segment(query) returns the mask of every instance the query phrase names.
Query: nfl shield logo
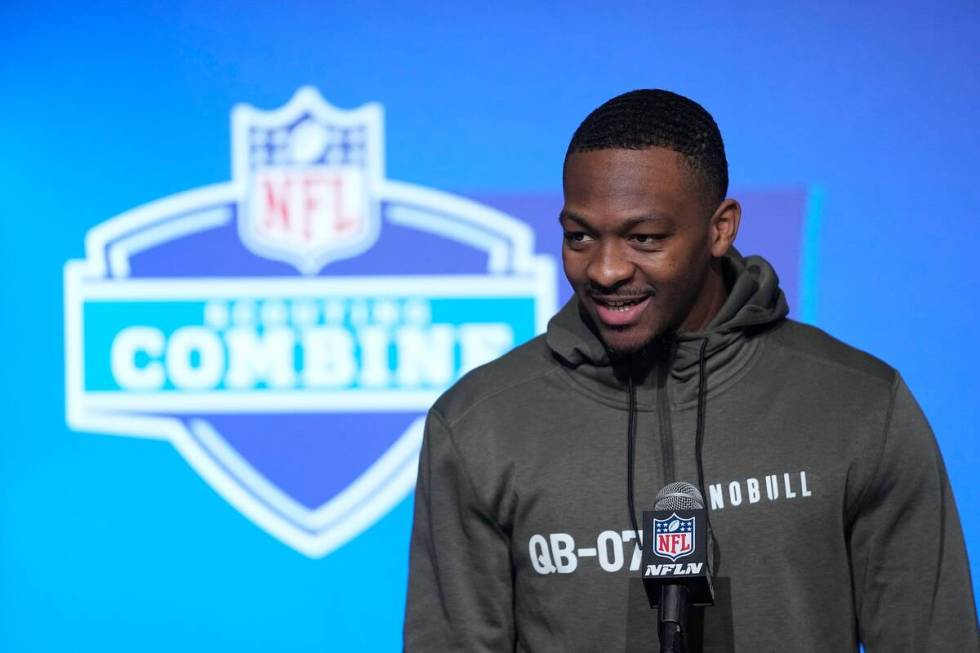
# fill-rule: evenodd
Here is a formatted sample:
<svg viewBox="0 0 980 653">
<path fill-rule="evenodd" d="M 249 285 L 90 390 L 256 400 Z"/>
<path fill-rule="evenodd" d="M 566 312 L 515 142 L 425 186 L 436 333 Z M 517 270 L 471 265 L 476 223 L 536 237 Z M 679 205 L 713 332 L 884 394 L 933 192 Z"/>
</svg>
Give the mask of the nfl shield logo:
<svg viewBox="0 0 980 653">
<path fill-rule="evenodd" d="M 247 105 L 236 106 L 232 119 L 233 143 L 233 173 L 244 200 L 238 226 L 243 243 L 256 254 L 289 263 L 306 275 L 316 274 L 329 262 L 355 256 L 370 248 L 378 238 L 380 218 L 378 191 L 383 178 L 382 109 L 376 102 L 345 112 L 331 106 L 311 87 L 299 91 L 288 105 L 274 111 L 262 111 Z"/>
<path fill-rule="evenodd" d="M 654 526 L 655 540 L 654 551 L 656 555 L 675 561 L 679 558 L 692 554 L 695 549 L 695 518 L 683 519 L 675 513 L 666 519 L 654 519 Z"/>
</svg>

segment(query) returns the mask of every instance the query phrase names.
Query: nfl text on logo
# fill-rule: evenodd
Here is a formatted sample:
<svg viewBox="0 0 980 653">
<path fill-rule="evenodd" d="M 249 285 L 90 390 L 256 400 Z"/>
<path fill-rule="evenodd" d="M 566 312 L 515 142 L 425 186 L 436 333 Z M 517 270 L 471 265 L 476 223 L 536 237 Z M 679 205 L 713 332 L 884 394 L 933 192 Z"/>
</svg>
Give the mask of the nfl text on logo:
<svg viewBox="0 0 980 653">
<path fill-rule="evenodd" d="M 238 105 L 232 116 L 233 181 L 187 191 L 138 207 L 92 228 L 85 239 L 85 259 L 66 263 L 65 273 L 66 420 L 76 430 L 168 440 L 220 495 L 263 529 L 309 557 L 323 556 L 357 536 L 404 498 L 413 488 L 425 412 L 433 400 L 462 374 L 543 331 L 556 306 L 555 264 L 551 258 L 534 254 L 533 232 L 527 225 L 492 208 L 450 194 L 384 178 L 383 109 L 375 103 L 348 112 L 328 105 L 314 88 L 305 87 L 282 108 L 268 112 Z"/>
</svg>

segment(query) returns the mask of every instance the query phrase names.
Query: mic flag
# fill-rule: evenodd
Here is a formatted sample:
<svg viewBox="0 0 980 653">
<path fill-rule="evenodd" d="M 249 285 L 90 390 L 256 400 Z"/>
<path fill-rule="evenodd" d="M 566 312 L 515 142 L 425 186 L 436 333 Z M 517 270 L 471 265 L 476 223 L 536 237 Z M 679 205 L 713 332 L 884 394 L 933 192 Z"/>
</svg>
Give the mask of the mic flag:
<svg viewBox="0 0 980 653">
<path fill-rule="evenodd" d="M 711 541 L 706 511 L 701 493 L 691 483 L 677 482 L 666 486 L 658 493 L 654 511 L 643 512 L 642 567 L 642 577 L 651 607 L 659 606 L 662 588 L 667 585 L 680 585 L 687 588 L 692 606 L 714 605 L 714 594 L 709 566 Z"/>
</svg>

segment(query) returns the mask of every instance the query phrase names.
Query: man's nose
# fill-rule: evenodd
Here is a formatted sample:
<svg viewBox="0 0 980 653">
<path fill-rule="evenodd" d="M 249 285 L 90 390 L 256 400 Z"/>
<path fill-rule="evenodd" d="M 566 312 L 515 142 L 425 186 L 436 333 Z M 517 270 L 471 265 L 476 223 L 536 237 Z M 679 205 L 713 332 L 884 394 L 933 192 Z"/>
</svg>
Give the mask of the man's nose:
<svg viewBox="0 0 980 653">
<path fill-rule="evenodd" d="M 628 256 L 628 252 L 616 242 L 606 242 L 600 244 L 596 251 L 595 258 L 591 261 L 587 271 L 590 282 L 597 287 L 606 288 L 614 288 L 630 280 L 633 275 L 634 267 Z"/>
</svg>

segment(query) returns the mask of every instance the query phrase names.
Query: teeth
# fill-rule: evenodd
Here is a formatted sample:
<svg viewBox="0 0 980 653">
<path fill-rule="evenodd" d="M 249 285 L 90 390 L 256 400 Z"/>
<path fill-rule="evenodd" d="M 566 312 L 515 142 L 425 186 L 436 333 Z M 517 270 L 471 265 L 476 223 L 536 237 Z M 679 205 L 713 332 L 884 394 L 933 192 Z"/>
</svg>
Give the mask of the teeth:
<svg viewBox="0 0 980 653">
<path fill-rule="evenodd" d="M 611 302 L 609 301 L 599 301 L 610 309 L 617 312 L 626 312 L 630 307 L 634 306 L 642 301 L 642 299 L 636 299 L 638 300 L 618 301 Z"/>
</svg>

